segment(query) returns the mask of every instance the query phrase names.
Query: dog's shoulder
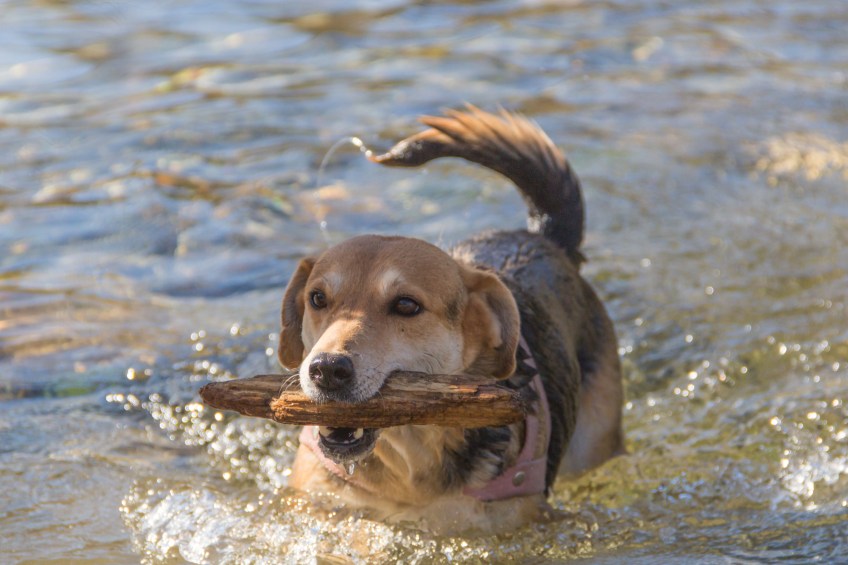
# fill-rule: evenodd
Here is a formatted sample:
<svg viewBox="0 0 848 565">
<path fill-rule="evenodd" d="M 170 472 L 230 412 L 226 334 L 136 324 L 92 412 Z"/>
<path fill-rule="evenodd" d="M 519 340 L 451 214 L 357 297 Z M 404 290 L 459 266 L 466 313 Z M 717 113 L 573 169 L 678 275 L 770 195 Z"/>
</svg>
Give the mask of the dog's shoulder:
<svg viewBox="0 0 848 565">
<path fill-rule="evenodd" d="M 480 234 L 455 246 L 451 251 L 452 256 L 457 260 L 475 267 L 490 270 L 496 273 L 513 294 L 520 313 L 522 334 L 528 343 L 543 381 L 550 405 L 552 420 L 546 481 L 549 487 L 553 482 L 562 455 L 576 427 L 581 381 L 581 338 L 584 326 L 599 314 L 592 311 L 597 305 L 587 293 L 592 291 L 579 275 L 579 267 L 560 248 L 542 236 L 524 231 L 497 231 Z"/>
</svg>

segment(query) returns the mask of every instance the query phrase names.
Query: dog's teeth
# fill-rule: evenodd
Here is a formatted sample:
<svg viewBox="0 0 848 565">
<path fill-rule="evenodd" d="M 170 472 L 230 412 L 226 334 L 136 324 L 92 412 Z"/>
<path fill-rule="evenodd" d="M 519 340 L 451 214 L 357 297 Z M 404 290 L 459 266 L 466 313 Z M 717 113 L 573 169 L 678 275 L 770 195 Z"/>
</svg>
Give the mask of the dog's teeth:
<svg viewBox="0 0 848 565">
<path fill-rule="evenodd" d="M 319 434 L 319 430 L 318 427 L 314 427 L 313 425 L 312 432 L 313 439 L 317 439 Z"/>
<path fill-rule="evenodd" d="M 352 462 L 348 465 L 347 470 L 347 474 L 349 475 L 353 475 L 355 470 L 355 464 L 356 463 Z"/>
<path fill-rule="evenodd" d="M 318 433 L 322 436 L 326 437 L 330 435 L 332 430 L 328 427 L 324 426 L 318 426 L 317 429 Z"/>
<path fill-rule="evenodd" d="M 364 434 L 364 429 L 360 428 L 359 428 L 357 429 L 356 429 L 353 435 L 354 439 L 358 440 L 362 438 Z"/>
</svg>

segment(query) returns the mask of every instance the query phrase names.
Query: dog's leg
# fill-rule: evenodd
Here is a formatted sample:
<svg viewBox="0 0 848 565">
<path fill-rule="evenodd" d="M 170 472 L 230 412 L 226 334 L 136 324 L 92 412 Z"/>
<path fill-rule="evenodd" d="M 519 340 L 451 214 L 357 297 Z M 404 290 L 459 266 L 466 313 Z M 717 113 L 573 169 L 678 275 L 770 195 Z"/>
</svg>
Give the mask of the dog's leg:
<svg viewBox="0 0 848 565">
<path fill-rule="evenodd" d="M 616 353 L 608 343 L 599 360 L 584 364 L 582 382 L 579 399 L 579 407 L 575 429 L 568 446 L 559 472 L 569 475 L 577 475 L 601 464 L 611 457 L 625 453 L 621 420 L 621 408 L 623 397 L 620 372 L 620 365 Z"/>
</svg>

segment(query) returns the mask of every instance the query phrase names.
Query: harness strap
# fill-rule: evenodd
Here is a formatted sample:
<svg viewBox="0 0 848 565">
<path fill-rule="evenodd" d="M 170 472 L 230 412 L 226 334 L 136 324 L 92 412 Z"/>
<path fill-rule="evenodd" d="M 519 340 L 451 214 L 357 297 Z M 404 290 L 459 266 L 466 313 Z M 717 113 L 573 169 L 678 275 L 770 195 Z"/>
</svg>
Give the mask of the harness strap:
<svg viewBox="0 0 848 565">
<path fill-rule="evenodd" d="M 516 462 L 480 488 L 464 488 L 463 493 L 483 501 L 503 500 L 515 497 L 536 494 L 544 494 L 546 487 L 547 454 L 550 438 L 551 420 L 548 400 L 536 363 L 526 342 L 522 336 L 519 344 L 527 353 L 529 358 L 524 361 L 536 372 L 530 385 L 539 397 L 538 408 L 535 414 L 528 414 L 525 420 L 525 437 L 524 444 Z M 540 424 L 544 421 L 544 440 L 540 443 Z M 545 448 L 540 450 L 540 445 Z"/>
</svg>

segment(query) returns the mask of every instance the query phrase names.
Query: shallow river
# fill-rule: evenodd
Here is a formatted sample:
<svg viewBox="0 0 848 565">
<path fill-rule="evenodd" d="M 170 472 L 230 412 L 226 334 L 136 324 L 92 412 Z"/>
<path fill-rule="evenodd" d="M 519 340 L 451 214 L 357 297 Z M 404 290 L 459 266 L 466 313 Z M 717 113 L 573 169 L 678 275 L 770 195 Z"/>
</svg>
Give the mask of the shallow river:
<svg viewBox="0 0 848 565">
<path fill-rule="evenodd" d="M 0 1 L 0 542 L 3 563 L 269 562 L 470 562 L 725 563 L 848 561 L 848 17 L 843 1 L 618 2 L 318 0 L 308 3 L 280 2 L 72 0 L 64 2 Z M 483 228 L 523 226 L 523 205 L 502 179 L 458 162 L 439 163 L 420 171 L 385 170 L 369 164 L 345 138 L 356 135 L 377 149 L 417 129 L 413 118 L 467 101 L 491 109 L 500 105 L 532 115 L 564 149 L 584 182 L 588 212 L 585 272 L 606 299 L 619 333 L 626 383 L 625 425 L 630 453 L 575 481 L 558 480 L 552 502 L 567 517 L 496 538 L 442 538 L 346 516 L 327 519 L 286 486 L 297 435 L 295 429 L 203 409 L 195 392 L 205 382 L 277 369 L 273 350 L 282 290 L 298 258 L 349 236 L 368 232 L 399 233 L 449 244 Z"/>
</svg>

